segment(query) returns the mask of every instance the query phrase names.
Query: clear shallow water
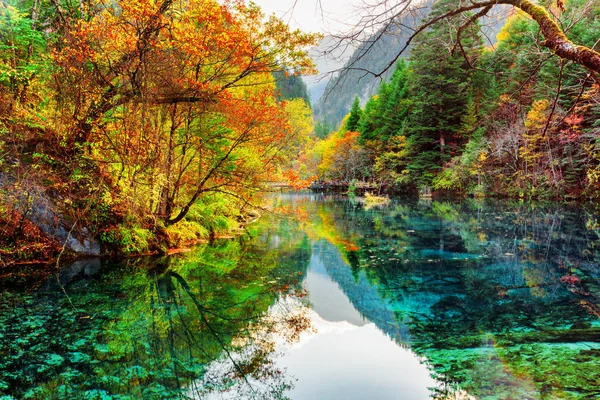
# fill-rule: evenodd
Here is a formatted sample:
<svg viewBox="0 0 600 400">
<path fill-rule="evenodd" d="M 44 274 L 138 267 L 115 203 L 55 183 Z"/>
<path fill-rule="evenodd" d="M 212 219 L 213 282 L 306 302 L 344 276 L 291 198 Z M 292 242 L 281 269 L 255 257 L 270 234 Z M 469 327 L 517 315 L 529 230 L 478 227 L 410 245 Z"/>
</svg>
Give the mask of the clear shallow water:
<svg viewBox="0 0 600 400">
<path fill-rule="evenodd" d="M 521 204 L 428 202 L 394 203 L 387 207 L 367 210 L 355 199 L 292 195 L 277 200 L 301 220 L 275 219 L 254 229 L 252 237 L 198 248 L 189 253 L 162 259 L 127 260 L 119 264 L 95 261 L 77 263 L 48 278 L 23 280 L 17 273 L 4 277 L 0 301 L 0 392 L 7 398 L 190 398 L 397 399 L 457 398 L 506 399 L 600 399 L 600 251 L 600 219 L 583 209 Z"/>
</svg>

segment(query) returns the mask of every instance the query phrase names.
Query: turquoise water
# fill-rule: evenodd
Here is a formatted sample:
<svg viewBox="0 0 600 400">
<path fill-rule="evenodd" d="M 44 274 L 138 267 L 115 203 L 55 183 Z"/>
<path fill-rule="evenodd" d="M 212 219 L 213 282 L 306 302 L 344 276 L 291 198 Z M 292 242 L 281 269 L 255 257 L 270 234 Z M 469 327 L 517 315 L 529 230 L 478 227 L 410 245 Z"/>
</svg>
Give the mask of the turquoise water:
<svg viewBox="0 0 600 400">
<path fill-rule="evenodd" d="M 16 272 L 4 278 L 0 301 L 0 392 L 7 398 L 88 398 L 327 399 L 600 399 L 600 219 L 594 213 L 578 207 L 481 202 L 394 201 L 388 206 L 369 209 L 358 199 L 312 195 L 283 195 L 275 201 L 293 217 L 273 216 L 250 229 L 251 235 L 166 258 L 79 262 L 49 276 L 25 279 Z"/>
</svg>

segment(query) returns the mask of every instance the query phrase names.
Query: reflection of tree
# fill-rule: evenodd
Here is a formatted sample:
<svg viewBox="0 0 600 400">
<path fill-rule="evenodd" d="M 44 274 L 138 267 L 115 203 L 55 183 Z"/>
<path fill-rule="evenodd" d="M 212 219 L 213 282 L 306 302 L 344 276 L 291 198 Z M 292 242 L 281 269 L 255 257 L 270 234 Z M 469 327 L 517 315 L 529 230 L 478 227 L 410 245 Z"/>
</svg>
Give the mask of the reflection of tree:
<svg viewBox="0 0 600 400">
<path fill-rule="evenodd" d="M 295 256 L 303 248 L 289 248 L 279 255 L 259 241 L 248 243 L 231 241 L 217 248 L 207 246 L 187 255 L 161 260 L 147 273 L 145 262 L 135 260 L 111 272 L 98 275 L 91 279 L 73 278 L 65 287 L 76 310 L 52 287 L 33 295 L 7 294 L 2 304 L 22 304 L 21 308 L 0 308 L 0 336 L 10 341 L 0 341 L 0 390 L 20 398 L 91 398 L 124 395 L 135 398 L 176 398 L 200 390 L 204 394 L 214 391 L 238 389 L 250 398 L 281 398 L 291 381 L 272 364 L 275 335 L 294 340 L 308 325 L 305 315 L 290 311 L 275 319 L 268 316 L 268 309 L 295 285 L 293 278 L 279 273 L 276 260 L 287 255 L 299 262 L 308 256 Z M 228 366 L 219 375 L 208 374 L 215 362 Z"/>
<path fill-rule="evenodd" d="M 229 369 L 219 369 L 219 376 L 203 377 L 203 387 L 196 389 L 203 393 L 207 392 L 206 387 L 217 388 L 225 388 L 230 391 L 232 382 L 238 381 L 243 385 L 235 389 L 238 395 L 242 392 L 254 398 L 280 397 L 291 384 L 284 379 L 283 372 L 273 367 L 271 356 L 275 348 L 274 343 L 275 338 L 283 338 L 288 341 L 298 340 L 299 334 L 310 326 L 309 320 L 305 315 L 292 312 L 275 319 L 265 315 L 265 310 L 255 304 L 246 304 L 250 307 L 244 307 L 247 299 L 240 303 L 229 304 L 225 303 L 217 309 L 204 306 L 184 278 L 176 272 L 168 271 L 157 279 L 157 282 L 166 281 L 168 287 L 179 286 L 179 293 L 169 291 L 174 295 L 166 302 L 177 308 L 185 303 L 186 296 L 194 307 L 193 318 L 199 318 L 199 330 L 216 342 L 222 351 L 222 364 L 229 364 Z M 191 354 L 195 337 L 190 325 L 183 321 L 182 314 L 178 312 L 187 338 L 191 339 L 187 344 Z M 256 296 L 272 297 L 275 302 L 279 287 L 272 287 Z M 174 355 L 172 343 L 175 329 L 169 329 L 170 352 Z M 239 306 L 246 310 L 241 316 L 231 316 Z M 262 391 L 257 390 L 248 378 L 261 383 Z M 171 305 L 169 309 L 169 322 L 173 323 L 170 313 Z M 181 336 L 181 327 L 171 326 L 178 329 Z M 210 356 L 203 350 L 205 356 Z M 233 330 L 231 325 L 236 326 Z"/>
</svg>

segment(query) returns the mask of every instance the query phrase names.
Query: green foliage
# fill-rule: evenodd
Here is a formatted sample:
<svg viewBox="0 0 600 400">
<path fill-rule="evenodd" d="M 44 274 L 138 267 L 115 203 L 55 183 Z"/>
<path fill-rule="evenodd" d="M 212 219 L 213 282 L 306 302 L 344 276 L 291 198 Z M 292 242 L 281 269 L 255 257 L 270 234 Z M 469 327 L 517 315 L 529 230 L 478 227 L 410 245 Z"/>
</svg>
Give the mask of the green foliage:
<svg viewBox="0 0 600 400">
<path fill-rule="evenodd" d="M 407 155 L 405 151 L 406 147 L 406 137 L 401 135 L 390 138 L 384 151 L 381 155 L 377 157 L 374 167 L 375 173 L 383 179 L 390 179 L 393 184 L 397 186 L 406 186 L 410 184 L 410 178 L 406 169 L 407 161 Z"/>
<path fill-rule="evenodd" d="M 538 43 L 539 25 L 521 12 L 515 12 L 498 34 L 498 42 L 494 48 L 484 49 L 477 23 L 461 30 L 460 47 L 456 42 L 456 33 L 453 26 L 462 26 L 471 15 L 458 15 L 445 22 L 435 24 L 414 39 L 409 64 L 399 63 L 390 82 L 382 82 L 375 95 L 366 102 L 359 124 L 359 144 L 369 155 L 375 173 L 372 178 L 404 192 L 443 190 L 462 195 L 568 199 L 595 198 L 599 187 L 597 131 L 600 109 L 597 105 L 600 95 L 596 86 L 591 87 L 588 73 L 575 63 L 564 62 Z M 561 21 L 572 21 L 566 34 L 573 40 L 592 47 L 597 40 L 600 6 L 583 0 L 565 2 L 565 12 L 560 15 Z M 443 0 L 434 3 L 429 19 L 456 7 L 456 2 Z M 345 127 L 357 120 L 358 108 L 356 103 Z M 395 137 L 402 137 L 401 143 L 389 143 Z"/>
<path fill-rule="evenodd" d="M 356 193 L 357 187 L 357 180 L 355 179 L 353 179 L 350 183 L 348 187 L 348 191 L 347 191 L 349 195 L 353 195 Z"/>
<path fill-rule="evenodd" d="M 349 114 L 345 124 L 343 130 L 350 132 L 357 132 L 360 125 L 360 122 L 363 116 L 363 111 L 360 106 L 360 100 L 357 95 L 352 103 L 352 107 Z"/>
<path fill-rule="evenodd" d="M 330 133 L 334 131 L 334 129 L 327 119 L 324 121 L 317 121 L 315 125 L 315 134 L 317 138 L 322 140 L 328 137 Z"/>
<path fill-rule="evenodd" d="M 273 74 L 278 92 L 277 100 L 283 100 L 302 99 L 310 108 L 311 102 L 307 87 L 301 76 L 287 71 L 278 71 Z"/>
<path fill-rule="evenodd" d="M 487 149 L 487 143 L 484 137 L 484 129 L 478 129 L 466 144 L 464 150 L 461 155 L 455 157 L 448 163 L 440 174 L 436 176 L 433 182 L 433 188 L 467 193 L 479 197 L 484 197 L 485 189 L 483 166 L 488 156 Z"/>
<path fill-rule="evenodd" d="M 131 3 L 118 1 L 107 4 L 9 0 L 0 2 L 0 164 L 3 168 L 0 184 L 14 180 L 30 191 L 41 194 L 65 221 L 77 222 L 73 236 L 97 239 L 128 254 L 159 249 L 166 227 L 181 222 L 197 200 L 217 194 L 232 197 L 228 207 L 208 206 L 183 227 L 170 229 L 176 243 L 228 230 L 237 224 L 235 212 L 250 202 L 257 202 L 281 168 L 286 168 L 301 147 L 311 138 L 313 127 L 308 94 L 300 75 L 312 72 L 312 62 L 303 49 L 314 45 L 319 36 L 290 30 L 286 23 L 274 17 L 266 20 L 257 6 L 199 0 L 178 4 L 168 0 L 159 8 L 152 2 Z"/>
<path fill-rule="evenodd" d="M 453 155 L 461 151 L 466 139 L 460 132 L 464 129 L 463 122 L 468 114 L 469 100 L 476 89 L 472 80 L 473 74 L 469 64 L 477 61 L 482 51 L 482 40 L 475 26 L 470 27 L 463 33 L 462 44 L 467 60 L 461 51 L 448 47 L 438 39 L 449 35 L 447 22 L 435 25 L 417 40 L 411 52 L 410 64 L 411 76 L 409 83 L 408 94 L 413 104 L 407 122 L 407 151 L 409 155 L 408 169 L 418 186 L 429 186 L 444 164 L 448 162 Z M 448 7 L 452 7 L 453 3 L 440 1 L 433 6 L 431 17 Z M 460 17 L 455 22 L 460 24 Z"/>
<path fill-rule="evenodd" d="M 456 48 L 450 48 L 438 38 L 451 35 L 447 23 L 438 23 L 417 37 L 411 51 L 410 65 L 402 61 L 398 62 L 389 83 L 385 82 L 380 85 L 375 96 L 368 100 L 363 111 L 360 110 L 359 99 L 355 99 L 344 129 L 348 130 L 359 129 L 359 143 L 367 152 L 375 155 L 370 158 L 379 179 L 399 188 L 421 187 L 426 192 L 443 168 L 453 158 L 459 155 L 475 129 L 483 108 L 479 105 L 489 81 L 485 76 L 476 74 L 471 65 L 477 63 L 483 53 L 482 41 L 477 24 L 464 30 L 461 41 L 464 54 Z M 437 2 L 432 9 L 432 16 L 453 5 L 453 2 Z M 437 187 L 453 187 L 447 176 L 436 183 Z M 460 24 L 464 17 L 455 17 L 455 23 Z M 401 138 L 392 142 L 392 138 Z"/>
<path fill-rule="evenodd" d="M 401 134 L 409 112 L 411 102 L 408 96 L 408 90 L 409 72 L 407 64 L 404 60 L 400 60 L 397 64 L 389 84 L 384 82 L 379 86 L 377 94 L 368 101 L 363 112 L 363 117 L 360 122 L 359 130 L 361 134 L 360 139 L 361 144 L 364 144 L 376 142 L 384 146 L 392 136 Z"/>
<path fill-rule="evenodd" d="M 191 221 L 186 219 L 174 225 L 169 226 L 164 230 L 168 238 L 168 246 L 176 248 L 187 243 L 192 243 L 199 240 L 209 238 L 210 232 L 206 227 L 197 222 Z"/>
<path fill-rule="evenodd" d="M 149 242 L 153 236 L 152 232 L 147 229 L 139 227 L 135 227 L 129 228 L 122 227 L 120 231 L 121 240 L 120 244 L 124 253 L 141 254 L 146 252 L 150 249 Z"/>
<path fill-rule="evenodd" d="M 34 29 L 32 20 L 24 15 L 27 13 L 21 11 L 7 2 L 0 3 L 0 85 L 6 86 L 11 90 L 17 93 L 29 84 L 42 67 L 35 59 L 46 47 L 45 39 L 42 33 Z"/>
<path fill-rule="evenodd" d="M 111 229 L 106 229 L 100 232 L 99 238 L 104 244 L 125 254 L 141 254 L 146 253 L 150 250 L 151 244 L 154 238 L 154 234 L 148 229 L 137 226 L 118 226 Z"/>
<path fill-rule="evenodd" d="M 361 98 L 366 101 L 370 97 L 376 94 L 378 86 L 384 81 L 391 80 L 393 73 L 393 68 L 388 68 L 393 64 L 395 55 L 403 48 L 412 34 L 412 30 L 405 27 L 415 27 L 420 24 L 422 16 L 426 14 L 435 0 L 427 0 L 420 3 L 418 13 L 403 13 L 395 23 L 387 25 L 379 31 L 374 33 L 370 39 L 361 41 L 345 65 L 350 68 L 342 74 L 335 75 L 328 81 L 324 96 L 314 105 L 316 121 L 328 120 L 336 129 L 350 108 L 354 98 L 357 93 L 361 94 Z M 380 78 L 364 72 L 380 72 L 387 68 Z M 401 58 L 408 59 L 408 51 L 405 51 Z"/>
<path fill-rule="evenodd" d="M 355 96 L 350 112 L 345 124 L 344 131 L 357 132 L 359 128 L 361 119 L 363 115 L 363 112 L 360 106 L 360 100 L 358 96 Z"/>
<path fill-rule="evenodd" d="M 223 195 L 215 194 L 200 201 L 191 208 L 190 212 L 186 218 L 188 221 L 197 223 L 210 232 L 217 233 L 226 233 L 238 224 L 236 220 L 237 214 L 234 209 L 235 203 L 233 200 Z"/>
</svg>

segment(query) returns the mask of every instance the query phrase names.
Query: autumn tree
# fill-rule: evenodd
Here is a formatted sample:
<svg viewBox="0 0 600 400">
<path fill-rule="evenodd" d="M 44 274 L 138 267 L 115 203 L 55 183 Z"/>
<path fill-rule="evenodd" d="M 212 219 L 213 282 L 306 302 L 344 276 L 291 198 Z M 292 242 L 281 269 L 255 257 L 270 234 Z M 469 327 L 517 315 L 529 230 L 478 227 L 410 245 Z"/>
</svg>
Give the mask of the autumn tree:
<svg viewBox="0 0 600 400">
<path fill-rule="evenodd" d="M 271 73 L 285 67 L 310 73 L 312 65 L 302 48 L 313 43 L 317 36 L 288 31 L 287 25 L 273 17 L 266 20 L 258 7 L 237 2 L 218 3 L 211 0 L 176 1 L 165 0 L 157 3 L 149 1 L 97 4 L 84 19 L 71 20 L 54 54 L 57 65 L 57 90 L 62 93 L 71 92 L 63 111 L 72 114 L 63 129 L 70 133 L 66 140 L 67 151 L 94 159 L 109 178 L 107 183 L 121 194 L 116 205 L 126 212 L 136 211 L 137 215 L 155 215 L 167 225 L 172 225 L 182 220 L 201 197 L 209 193 L 222 193 L 248 202 L 275 169 L 280 151 L 290 142 L 285 137 L 289 132 L 283 108 L 274 98 L 275 88 Z"/>
<path fill-rule="evenodd" d="M 397 187 L 401 187 L 405 188 L 410 185 L 410 177 L 406 168 L 408 159 L 405 151 L 406 145 L 406 137 L 402 135 L 397 135 L 390 138 L 385 147 L 382 153 L 377 156 L 375 161 L 374 168 L 375 175 L 383 182 Z"/>
<path fill-rule="evenodd" d="M 540 176 L 545 167 L 542 164 L 546 158 L 544 134 L 544 129 L 548 117 L 550 104 L 547 100 L 539 100 L 534 103 L 531 110 L 528 113 L 525 122 L 525 131 L 523 137 L 523 145 L 520 149 L 520 154 L 524 163 L 525 175 L 531 179 L 531 191 L 534 192 L 539 182 Z"/>
<path fill-rule="evenodd" d="M 289 121 L 289 133 L 285 136 L 289 143 L 286 154 L 287 160 L 283 166 L 286 171 L 287 180 L 293 182 L 292 186 L 299 188 L 309 186 L 314 178 L 315 172 L 309 170 L 309 166 L 307 166 L 307 158 L 306 149 L 313 147 L 316 140 L 314 122 L 312 112 L 308 104 L 302 98 L 297 98 L 284 103 L 285 112 Z"/>
<path fill-rule="evenodd" d="M 369 176 L 369 158 L 365 149 L 358 145 L 358 139 L 359 133 L 355 132 L 347 131 L 337 140 L 335 144 L 331 168 L 328 172 L 332 178 L 349 182 L 355 179 L 364 180 Z"/>
</svg>

